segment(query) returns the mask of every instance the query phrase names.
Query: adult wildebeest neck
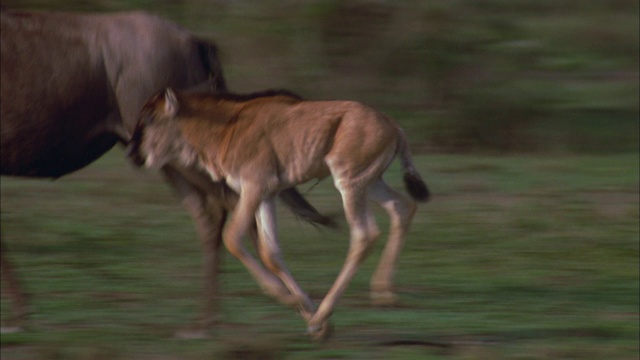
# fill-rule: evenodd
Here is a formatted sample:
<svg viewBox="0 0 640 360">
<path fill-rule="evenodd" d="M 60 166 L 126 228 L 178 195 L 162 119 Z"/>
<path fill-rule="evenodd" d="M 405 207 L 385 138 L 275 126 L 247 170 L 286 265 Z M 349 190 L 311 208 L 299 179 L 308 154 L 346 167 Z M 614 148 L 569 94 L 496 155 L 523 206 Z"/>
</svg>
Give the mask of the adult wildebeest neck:
<svg viewBox="0 0 640 360">
<path fill-rule="evenodd" d="M 119 141 L 127 143 L 134 129 L 138 111 L 146 99 L 154 92 L 167 86 L 186 88 L 205 82 L 210 90 L 224 91 L 226 88 L 214 45 L 199 39 L 175 24 L 141 12 L 100 15 L 82 15 L 62 13 L 23 13 L 4 9 L 1 13 L 1 88 L 0 103 L 2 114 L 1 151 L 2 175 L 58 177 L 83 167 L 102 155 Z"/>
</svg>

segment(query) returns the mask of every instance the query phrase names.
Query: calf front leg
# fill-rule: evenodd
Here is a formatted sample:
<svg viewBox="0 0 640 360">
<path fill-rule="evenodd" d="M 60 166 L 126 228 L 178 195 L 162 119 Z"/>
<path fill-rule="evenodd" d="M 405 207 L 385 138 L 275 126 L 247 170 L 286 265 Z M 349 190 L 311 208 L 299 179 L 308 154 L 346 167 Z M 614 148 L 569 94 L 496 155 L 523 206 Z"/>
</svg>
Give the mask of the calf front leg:
<svg viewBox="0 0 640 360">
<path fill-rule="evenodd" d="M 256 212 L 261 202 L 262 193 L 255 189 L 249 187 L 242 190 L 237 206 L 233 214 L 232 218 L 223 235 L 223 240 L 225 245 L 231 254 L 242 262 L 261 287 L 266 294 L 275 298 L 286 305 L 296 305 L 298 301 L 297 297 L 291 294 L 280 280 L 270 272 L 263 268 L 257 260 L 248 252 L 243 244 L 242 240 L 254 223 Z"/>
<path fill-rule="evenodd" d="M 284 283 L 292 295 L 297 296 L 298 309 L 305 320 L 309 320 L 313 314 L 314 309 L 311 301 L 308 296 L 301 288 L 290 273 L 282 259 L 281 253 L 277 237 L 276 209 L 275 196 L 270 196 L 261 203 L 256 214 L 256 220 L 258 228 L 259 241 L 257 245 L 260 256 L 264 265 Z"/>
</svg>

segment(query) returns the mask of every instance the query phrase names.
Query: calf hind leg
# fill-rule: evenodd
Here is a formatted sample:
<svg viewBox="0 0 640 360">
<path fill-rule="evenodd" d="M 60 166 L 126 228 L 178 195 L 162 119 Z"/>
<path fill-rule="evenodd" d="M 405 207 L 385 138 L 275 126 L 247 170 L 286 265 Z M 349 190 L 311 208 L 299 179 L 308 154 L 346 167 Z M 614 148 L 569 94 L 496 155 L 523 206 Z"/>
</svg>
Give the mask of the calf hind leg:
<svg viewBox="0 0 640 360">
<path fill-rule="evenodd" d="M 404 238 L 416 210 L 416 205 L 414 201 L 403 194 L 391 188 L 381 179 L 372 185 L 370 192 L 370 197 L 386 210 L 390 218 L 390 226 L 389 237 L 371 281 L 371 298 L 373 303 L 377 305 L 393 305 L 397 300 L 393 290 L 393 276 L 399 254 L 402 249 L 404 242 Z"/>
</svg>

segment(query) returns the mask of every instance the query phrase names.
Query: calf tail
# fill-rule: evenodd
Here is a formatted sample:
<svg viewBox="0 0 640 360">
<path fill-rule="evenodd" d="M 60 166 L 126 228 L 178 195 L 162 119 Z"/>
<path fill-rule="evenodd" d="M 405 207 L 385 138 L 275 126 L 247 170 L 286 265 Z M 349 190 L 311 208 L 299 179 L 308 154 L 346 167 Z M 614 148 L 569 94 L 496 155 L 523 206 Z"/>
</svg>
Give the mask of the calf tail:
<svg viewBox="0 0 640 360">
<path fill-rule="evenodd" d="M 429 201 L 430 193 L 422 178 L 413 165 L 411 154 L 406 136 L 403 130 L 399 128 L 398 141 L 398 150 L 404 175 L 404 180 L 405 186 L 409 194 L 416 200 L 422 202 Z"/>
</svg>

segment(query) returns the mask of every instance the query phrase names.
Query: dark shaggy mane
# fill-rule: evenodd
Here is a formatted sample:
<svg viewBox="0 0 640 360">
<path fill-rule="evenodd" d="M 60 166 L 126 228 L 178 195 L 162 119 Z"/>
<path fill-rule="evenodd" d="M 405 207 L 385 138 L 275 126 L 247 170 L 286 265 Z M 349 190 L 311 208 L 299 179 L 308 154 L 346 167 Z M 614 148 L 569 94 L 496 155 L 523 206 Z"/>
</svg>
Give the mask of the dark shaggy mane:
<svg viewBox="0 0 640 360">
<path fill-rule="evenodd" d="M 270 89 L 262 91 L 254 92 L 246 94 L 237 94 L 228 92 L 224 93 L 219 93 L 214 96 L 223 100 L 238 102 L 243 102 L 260 98 L 269 97 L 274 97 L 278 96 L 283 97 L 287 97 L 295 101 L 303 101 L 303 98 L 297 94 L 289 90 L 285 89 Z"/>
<path fill-rule="evenodd" d="M 186 91 L 177 94 L 180 99 L 182 93 L 183 94 L 194 98 L 205 99 L 215 99 L 236 102 L 244 102 L 257 99 L 271 97 L 281 97 L 288 98 L 292 102 L 304 101 L 304 98 L 297 94 L 287 89 L 271 89 L 243 94 L 228 92 L 221 92 L 211 93 L 208 82 L 199 85 L 186 90 Z M 160 94 L 164 93 L 164 90 L 157 93 Z"/>
</svg>

